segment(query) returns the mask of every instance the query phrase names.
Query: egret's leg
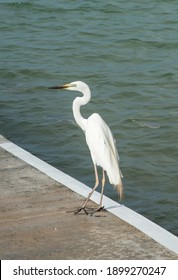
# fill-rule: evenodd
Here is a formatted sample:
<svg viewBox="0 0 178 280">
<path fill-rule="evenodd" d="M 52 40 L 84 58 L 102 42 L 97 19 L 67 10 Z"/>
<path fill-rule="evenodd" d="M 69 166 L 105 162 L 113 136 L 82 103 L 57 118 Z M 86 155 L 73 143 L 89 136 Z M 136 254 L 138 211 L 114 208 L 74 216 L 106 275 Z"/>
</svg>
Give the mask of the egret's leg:
<svg viewBox="0 0 178 280">
<path fill-rule="evenodd" d="M 102 183 L 101 196 L 100 201 L 100 205 L 99 209 L 103 208 L 102 207 L 102 203 L 104 190 L 105 182 L 105 172 L 103 168 L 103 172 Z"/>
<path fill-rule="evenodd" d="M 86 206 L 90 198 L 98 186 L 99 184 L 99 179 L 97 170 L 97 166 L 95 165 L 94 164 L 95 178 L 95 184 L 92 190 L 89 194 L 86 200 L 82 206 L 76 211 L 75 210 L 75 214 L 77 214 L 83 209 L 86 214 L 88 214 L 86 210 L 85 209 Z"/>
<path fill-rule="evenodd" d="M 94 165 L 95 177 L 95 184 L 92 190 L 89 194 L 86 200 L 82 206 L 82 208 L 85 208 L 87 203 L 88 203 L 89 200 L 92 195 L 98 186 L 99 185 L 99 181 L 97 169 L 96 165 Z"/>
<path fill-rule="evenodd" d="M 99 207 L 93 212 L 102 211 L 106 211 L 104 207 L 105 206 L 102 206 L 103 195 L 104 191 L 105 181 L 105 172 L 103 168 L 102 186 L 101 193 L 101 195 Z"/>
</svg>

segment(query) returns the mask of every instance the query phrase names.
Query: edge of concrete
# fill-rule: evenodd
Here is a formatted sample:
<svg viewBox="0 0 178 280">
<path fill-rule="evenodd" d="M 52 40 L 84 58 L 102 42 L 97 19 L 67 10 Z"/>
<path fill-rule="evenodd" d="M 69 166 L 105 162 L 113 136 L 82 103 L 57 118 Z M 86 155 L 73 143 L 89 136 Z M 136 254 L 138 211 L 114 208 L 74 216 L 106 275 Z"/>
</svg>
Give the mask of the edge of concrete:
<svg viewBox="0 0 178 280">
<path fill-rule="evenodd" d="M 169 232 L 153 222 L 148 219 L 125 206 L 120 204 L 105 196 L 103 196 L 103 202 L 107 210 L 116 216 L 138 229 L 157 242 L 178 255 L 178 237 Z M 64 185 L 73 191 L 85 197 L 86 197 L 91 190 L 92 189 L 70 176 L 54 167 L 43 161 L 22 148 L 11 142 L 5 138 L 0 134 L 0 147 L 32 166 L 44 173 L 56 181 Z M 96 192 L 92 196 L 91 200 L 98 204 L 100 197 L 100 193 Z"/>
</svg>

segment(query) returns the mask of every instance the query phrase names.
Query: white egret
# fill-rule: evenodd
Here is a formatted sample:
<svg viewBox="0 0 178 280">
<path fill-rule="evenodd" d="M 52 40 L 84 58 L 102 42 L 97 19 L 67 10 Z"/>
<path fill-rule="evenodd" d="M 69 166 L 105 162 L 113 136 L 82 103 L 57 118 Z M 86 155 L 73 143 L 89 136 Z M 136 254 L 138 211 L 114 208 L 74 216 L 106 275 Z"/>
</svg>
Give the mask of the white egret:
<svg viewBox="0 0 178 280">
<path fill-rule="evenodd" d="M 81 92 L 84 96 L 75 98 L 73 102 L 73 113 L 75 120 L 84 132 L 86 138 L 86 142 L 89 148 L 94 166 L 95 178 L 95 184 L 92 190 L 89 194 L 86 200 L 80 208 L 74 213 L 78 214 L 83 209 L 86 214 L 87 212 L 86 207 L 87 203 L 99 184 L 99 179 L 97 170 L 97 166 L 101 166 L 103 170 L 102 185 L 100 203 L 96 211 L 100 211 L 103 210 L 102 202 L 105 183 L 105 170 L 106 172 L 110 183 L 116 187 L 121 199 L 123 196 L 123 186 L 121 178 L 123 177 L 119 167 L 119 158 L 114 139 L 111 130 L 99 114 L 93 113 L 87 120 L 82 116 L 80 111 L 80 107 L 87 104 L 91 98 L 91 93 L 88 85 L 81 81 L 76 81 L 71 83 L 60 86 L 53 86 L 48 89 L 65 89 L 70 90 L 77 91 Z"/>
</svg>

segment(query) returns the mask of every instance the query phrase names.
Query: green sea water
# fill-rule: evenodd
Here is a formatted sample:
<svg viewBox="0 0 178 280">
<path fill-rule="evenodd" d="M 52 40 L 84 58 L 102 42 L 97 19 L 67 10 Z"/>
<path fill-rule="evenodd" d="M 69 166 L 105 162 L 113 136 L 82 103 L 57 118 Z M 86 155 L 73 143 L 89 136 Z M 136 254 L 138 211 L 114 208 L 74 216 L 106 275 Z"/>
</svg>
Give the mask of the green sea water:
<svg viewBox="0 0 178 280">
<path fill-rule="evenodd" d="M 0 1 L 0 35 L 0 133 L 22 147 L 61 170 L 92 187 L 94 183 L 94 175 L 92 163 L 83 133 L 75 123 L 72 112 L 72 102 L 78 93 L 63 91 L 58 92 L 48 90 L 49 86 L 80 80 L 84 81 L 90 86 L 92 93 L 92 100 L 88 105 L 82 108 L 82 114 L 87 117 L 94 112 L 98 112 L 110 126 L 116 139 L 121 161 L 121 168 L 124 176 L 125 198 L 122 203 L 145 216 L 178 236 L 178 78 L 178 8 L 177 1 L 161 1 L 157 0 L 143 1 L 134 0 L 130 1 L 108 1 L 104 0 L 86 1 L 73 0 L 66 1 L 48 0 Z M 117 201 L 119 196 L 108 183 L 105 190 L 106 195 Z"/>
</svg>

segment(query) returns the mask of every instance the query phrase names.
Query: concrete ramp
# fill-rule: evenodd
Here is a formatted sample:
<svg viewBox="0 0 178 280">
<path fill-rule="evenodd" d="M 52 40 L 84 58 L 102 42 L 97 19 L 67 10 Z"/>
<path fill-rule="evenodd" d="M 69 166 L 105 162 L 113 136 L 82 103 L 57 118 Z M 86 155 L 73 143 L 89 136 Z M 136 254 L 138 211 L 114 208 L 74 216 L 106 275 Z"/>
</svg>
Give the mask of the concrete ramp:
<svg viewBox="0 0 178 280">
<path fill-rule="evenodd" d="M 7 259 L 83 259 L 178 259 L 178 238 L 172 234 L 140 215 L 128 208 L 115 202 L 104 196 L 104 205 L 108 211 L 94 214 L 92 216 L 84 214 L 74 215 L 73 210 L 81 206 L 90 189 L 78 181 L 34 156 L 1 136 L 0 141 L 0 239 L 0 259 Z M 99 194 L 95 193 L 93 199 L 90 203 L 91 207 L 96 207 L 95 202 L 99 202 Z"/>
</svg>

